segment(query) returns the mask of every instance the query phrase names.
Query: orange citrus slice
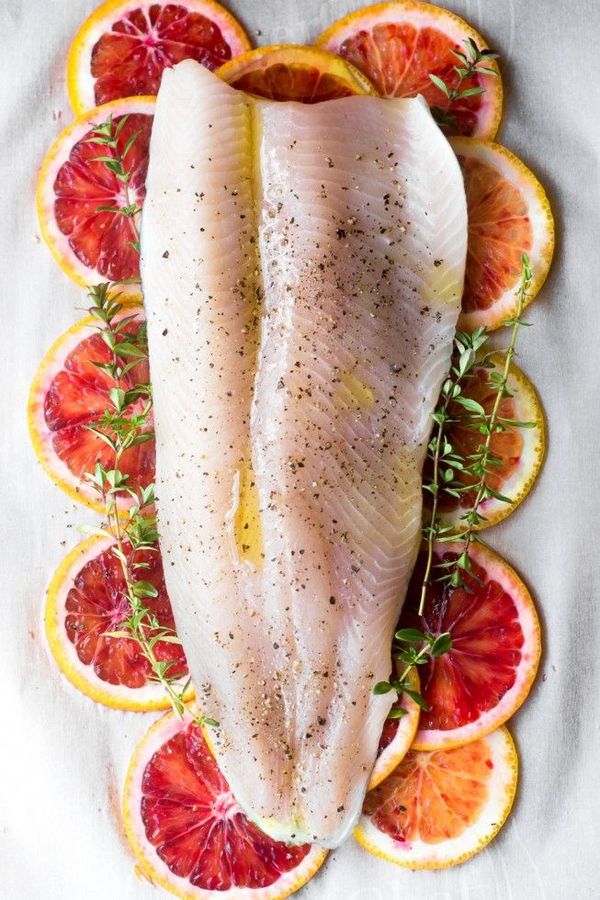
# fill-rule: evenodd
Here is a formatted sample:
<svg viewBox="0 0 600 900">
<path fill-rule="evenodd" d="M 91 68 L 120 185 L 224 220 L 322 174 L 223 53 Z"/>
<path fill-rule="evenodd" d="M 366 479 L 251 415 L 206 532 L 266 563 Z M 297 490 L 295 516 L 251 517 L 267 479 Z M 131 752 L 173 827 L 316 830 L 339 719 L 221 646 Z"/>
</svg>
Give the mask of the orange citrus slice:
<svg viewBox="0 0 600 900">
<path fill-rule="evenodd" d="M 546 429 L 544 415 L 538 395 L 532 383 L 515 364 L 511 364 L 506 387 L 510 394 L 501 399 L 498 411 L 500 419 L 531 423 L 533 427 L 522 427 L 505 423 L 505 431 L 492 434 L 490 446 L 495 462 L 486 478 L 486 485 L 512 502 L 507 502 L 492 496 L 479 503 L 478 511 L 485 519 L 475 530 L 480 530 L 499 523 L 512 513 L 527 497 L 540 472 L 545 452 Z M 496 353 L 487 358 L 492 367 L 475 366 L 463 389 L 463 396 L 476 401 L 490 414 L 497 396 L 497 386 L 490 380 L 493 373 L 500 373 L 504 367 L 504 354 Z M 475 501 L 475 490 L 470 490 L 455 497 L 441 492 L 438 498 L 438 514 L 443 525 L 451 524 L 456 532 L 463 530 L 468 526 L 462 517 Z M 455 451 L 465 458 L 476 452 L 482 441 L 482 435 L 472 427 L 467 427 L 463 410 L 457 407 L 457 421 L 448 425 L 445 435 Z M 478 484 L 478 477 L 464 472 L 456 472 L 456 479 L 465 486 Z M 451 404 L 450 415 L 454 412 Z"/>
<path fill-rule="evenodd" d="M 420 93 L 429 104 L 446 134 L 474 135 L 490 141 L 497 133 L 502 111 L 502 86 L 495 60 L 486 64 L 496 75 L 481 72 L 464 80 L 460 92 L 483 88 L 483 92 L 450 102 L 441 89 L 432 82 L 430 74 L 442 80 L 449 88 L 457 86 L 458 76 L 453 67 L 461 65 L 452 51 L 465 52 L 465 40 L 472 39 L 480 50 L 487 46 L 481 36 L 460 18 L 447 10 L 414 0 L 400 0 L 363 8 L 337 21 L 316 39 L 317 46 L 339 55 L 351 63 L 369 79 L 381 95 L 387 97 L 413 97 Z"/>
<path fill-rule="evenodd" d="M 217 73 L 221 78 L 234 87 L 254 95 L 274 100 L 293 100 L 305 103 L 314 103 L 343 97 L 376 93 L 372 85 L 359 71 L 336 56 L 316 48 L 296 45 L 275 45 L 256 49 L 241 55 L 222 66 Z"/>
<path fill-rule="evenodd" d="M 85 473 L 93 473 L 97 461 L 109 469 L 113 467 L 113 453 L 106 443 L 89 429 L 110 405 L 109 392 L 117 383 L 98 366 L 111 360 L 111 352 L 95 327 L 97 321 L 90 317 L 80 320 L 55 341 L 42 360 L 31 387 L 28 406 L 29 430 L 34 449 L 41 465 L 60 488 L 72 498 L 100 512 L 105 511 L 101 501 L 85 477 Z M 129 476 L 129 485 L 145 487 L 154 480 L 154 439 L 126 450 L 119 466 Z M 145 383 L 148 379 L 148 362 L 142 359 L 125 377 L 123 384 Z M 122 316 L 136 315 L 129 328 L 131 332 L 141 326 L 141 312 L 138 306 L 123 309 Z M 124 508 L 132 503 L 131 497 L 118 497 L 118 504 Z M 126 339 L 128 329 L 124 329 L 120 339 Z"/>
<path fill-rule="evenodd" d="M 316 872 L 326 858 L 326 851 L 314 845 L 290 845 L 275 841 L 260 831 L 242 812 L 219 769 L 202 732 L 189 715 L 183 720 L 171 713 L 162 717 L 147 733 L 136 750 L 129 766 L 123 797 L 123 815 L 126 833 L 141 869 L 151 880 L 176 896 L 184 899 L 218 897 L 224 900 L 280 900 L 300 889 Z"/>
<path fill-rule="evenodd" d="M 144 199 L 149 143 L 155 102 L 153 97 L 134 97 L 115 101 L 93 109 L 64 129 L 55 141 L 44 159 L 39 176 L 37 192 L 37 213 L 42 236 L 50 251 L 65 273 L 79 285 L 139 278 L 139 254 L 134 245 L 139 225 L 139 213 L 132 218 L 109 210 L 135 206 L 141 208 Z M 98 157 L 116 155 L 113 149 L 90 142 L 94 126 L 106 122 L 111 116 L 115 126 L 121 125 L 117 145 L 120 156 L 127 150 L 124 167 L 130 178 L 126 186 Z"/>
<path fill-rule="evenodd" d="M 147 711 L 169 708 L 169 701 L 162 687 L 152 681 L 150 665 L 134 639 L 107 636 L 106 632 L 118 631 L 131 613 L 128 602 L 124 595 L 125 583 L 120 563 L 110 551 L 114 543 L 108 538 L 94 536 L 79 544 L 66 556 L 54 575 L 48 590 L 45 614 L 46 637 L 52 653 L 62 673 L 80 691 L 95 701 L 113 708 L 132 711 Z M 135 560 L 147 563 L 142 576 L 158 590 L 157 598 L 146 598 L 145 603 L 163 627 L 174 628 L 174 620 L 166 589 L 160 553 L 138 553 Z M 187 666 L 181 645 L 160 640 L 153 646 L 158 661 L 171 663 L 170 674 L 187 678 Z"/>
<path fill-rule="evenodd" d="M 419 722 L 420 708 L 417 703 L 405 693 L 393 703 L 392 710 L 402 708 L 406 713 L 400 718 L 389 717 L 385 723 L 380 740 L 377 758 L 370 779 L 368 789 L 370 790 L 378 785 L 394 771 L 409 750 L 416 734 Z M 409 674 L 408 679 L 411 683 L 411 690 L 420 691 L 418 675 L 414 667 Z M 399 666 L 394 659 L 394 668 L 399 675 Z"/>
<path fill-rule="evenodd" d="M 515 797 L 518 777 L 518 756 L 508 729 L 502 727 L 486 736 L 459 748 L 428 751 L 411 750 L 400 765 L 385 782 L 367 795 L 360 820 L 354 833 L 357 840 L 371 853 L 402 866 L 413 869 L 439 869 L 462 863 L 484 848 L 496 835 L 507 819 Z"/>
<path fill-rule="evenodd" d="M 70 102 L 76 115 L 80 115 L 98 105 L 120 98 L 136 95 L 155 95 L 158 91 L 163 70 L 187 58 L 194 59 L 213 71 L 226 61 L 250 48 L 250 42 L 243 28 L 231 14 L 214 0 L 177 0 L 171 3 L 148 0 L 107 0 L 86 19 L 71 44 L 67 61 L 67 83 Z"/>
<path fill-rule="evenodd" d="M 411 580 L 399 624 L 401 628 L 412 627 L 435 634 L 450 632 L 452 647 L 448 652 L 419 666 L 422 695 L 429 706 L 429 711 L 422 710 L 413 748 L 422 750 L 455 747 L 480 738 L 506 722 L 527 698 L 537 671 L 541 654 L 540 625 L 531 595 L 518 575 L 500 556 L 481 544 L 472 544 L 469 550 L 470 572 L 463 574 L 464 586 L 452 588 L 438 576 L 449 570 L 435 567 L 456 559 L 464 545 L 457 543 L 441 543 L 434 546 L 433 579 L 428 587 L 423 615 L 419 617 L 418 612 L 425 561 L 425 551 L 421 552 Z"/>
<path fill-rule="evenodd" d="M 542 186 L 530 170 L 512 153 L 500 145 L 467 138 L 454 138 L 451 142 L 462 168 L 467 199 L 469 222 L 468 253 L 460 328 L 469 332 L 482 325 L 491 330 L 499 327 L 515 313 L 517 306 L 516 293 L 521 279 L 521 254 L 526 253 L 530 259 L 533 279 L 529 292 L 528 302 L 532 301 L 544 283 L 550 267 L 554 248 L 554 224 L 549 202 Z"/>
</svg>

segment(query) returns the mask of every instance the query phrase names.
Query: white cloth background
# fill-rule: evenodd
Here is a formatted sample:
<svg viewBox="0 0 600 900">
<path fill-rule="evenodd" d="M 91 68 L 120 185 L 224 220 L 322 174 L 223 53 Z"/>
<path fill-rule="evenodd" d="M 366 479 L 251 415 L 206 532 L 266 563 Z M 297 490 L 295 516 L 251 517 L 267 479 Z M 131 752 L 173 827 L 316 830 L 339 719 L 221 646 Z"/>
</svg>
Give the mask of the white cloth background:
<svg viewBox="0 0 600 900">
<path fill-rule="evenodd" d="M 523 509 L 488 537 L 528 580 L 537 599 L 543 622 L 545 652 L 540 675 L 528 703 L 511 725 L 523 762 L 518 801 L 507 826 L 491 846 L 467 864 L 441 873 L 410 873 L 365 854 L 351 839 L 301 893 L 306 900 L 544 900 L 575 896 L 581 899 L 599 897 L 600 797 L 600 625 L 598 543 L 600 524 L 600 403 L 598 269 L 599 205 L 600 3 L 596 0 L 452 0 L 448 4 L 483 32 L 502 56 L 507 109 L 499 138 L 537 171 L 553 202 L 558 236 L 556 259 L 550 279 L 528 318 L 535 324 L 520 338 L 521 364 L 541 391 L 550 426 L 548 456 L 541 480 Z M 27 438 L 25 407 L 31 377 L 49 343 L 77 318 L 85 296 L 58 269 L 36 235 L 33 196 L 38 167 L 48 145 L 70 118 L 64 83 L 64 58 L 71 38 L 94 0 L 0 0 L 1 224 L 0 342 L 0 550 L 2 562 L 0 585 L 0 897 L 10 900 L 154 900 L 161 892 L 137 878 L 119 825 L 118 798 L 128 758 L 153 717 L 110 711 L 94 704 L 65 684 L 45 650 L 41 621 L 44 590 L 57 562 L 78 539 L 77 524 L 95 517 L 67 500 L 37 465 Z M 231 7 L 242 17 L 256 42 L 308 41 L 340 15 L 359 5 L 355 0 L 232 0 Z"/>
</svg>

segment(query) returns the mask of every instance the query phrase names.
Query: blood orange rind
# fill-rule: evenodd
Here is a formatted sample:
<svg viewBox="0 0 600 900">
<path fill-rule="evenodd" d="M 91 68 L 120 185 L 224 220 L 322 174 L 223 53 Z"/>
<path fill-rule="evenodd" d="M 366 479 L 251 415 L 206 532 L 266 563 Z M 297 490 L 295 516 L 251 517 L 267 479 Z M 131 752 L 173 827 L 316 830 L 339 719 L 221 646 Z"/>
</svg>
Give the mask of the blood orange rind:
<svg viewBox="0 0 600 900">
<path fill-rule="evenodd" d="M 115 23 L 133 11 L 140 10 L 146 17 L 149 9 L 158 5 L 164 6 L 173 4 L 157 4 L 152 0 L 108 0 L 91 13 L 79 29 L 70 47 L 67 59 L 67 86 L 70 103 L 75 114 L 79 116 L 97 105 L 95 97 L 95 79 L 91 73 L 91 62 L 93 48 L 102 37 L 110 31 Z M 240 23 L 222 6 L 214 0 L 179 0 L 173 5 L 185 8 L 186 12 L 199 13 L 217 24 L 223 38 L 231 49 L 233 56 L 250 49 L 251 43 Z M 144 89 L 143 93 L 147 95 L 150 91 Z M 139 43 L 144 47 L 144 40 Z"/>
<path fill-rule="evenodd" d="M 546 279 L 553 258 L 555 235 L 554 222 L 549 201 L 542 184 L 526 165 L 508 149 L 496 143 L 486 142 L 475 138 L 457 137 L 449 140 L 460 161 L 463 172 L 469 212 L 469 242 L 465 293 L 473 296 L 459 318 L 459 328 L 469 332 L 482 325 L 491 330 L 501 326 L 516 313 L 517 305 L 516 292 L 519 286 L 521 274 L 520 257 L 523 251 L 529 256 L 533 278 L 528 291 L 526 306 L 534 300 Z M 512 255 L 513 265 L 510 273 L 498 273 L 496 263 L 487 262 L 484 267 L 491 269 L 496 281 L 502 279 L 501 287 L 496 289 L 497 297 L 485 308 L 476 308 L 477 285 L 474 278 L 474 287 L 469 287 L 469 276 L 477 262 L 477 240 L 481 241 L 482 249 L 492 238 L 496 248 L 506 247 L 503 253 Z M 484 164 L 492 169 L 494 178 L 500 177 L 513 193 L 512 202 L 519 201 L 523 206 L 518 210 L 507 210 L 504 201 L 500 205 L 500 220 L 486 218 L 486 204 L 489 209 L 493 185 L 486 186 Z M 518 220 L 531 225 L 527 245 L 514 226 Z M 477 169 L 475 175 L 469 175 L 469 168 L 475 165 Z M 493 229 L 499 232 L 498 236 L 493 237 Z M 516 237 L 511 240 L 511 228 Z"/>
<path fill-rule="evenodd" d="M 216 74 L 229 84 L 245 91 L 274 99 L 298 100 L 302 102 L 316 102 L 319 92 L 323 93 L 322 99 L 331 99 L 336 96 L 353 95 L 377 95 L 373 85 L 359 70 L 339 57 L 324 50 L 313 47 L 289 44 L 277 44 L 252 50 L 241 55 L 224 64 Z M 286 82 L 286 76 L 293 78 L 295 73 L 300 80 L 306 75 L 310 85 L 308 94 L 302 94 L 302 84 Z"/>
<path fill-rule="evenodd" d="M 402 718 L 387 721 L 384 727 L 383 738 L 387 728 L 394 729 L 393 738 L 380 750 L 371 774 L 368 790 L 373 789 L 386 779 L 395 769 L 406 755 L 412 744 L 418 728 L 420 712 L 420 706 L 405 693 L 396 705 L 402 706 L 407 712 Z M 419 692 L 419 677 L 414 667 L 409 674 L 408 679 L 411 683 L 411 689 Z"/>
<path fill-rule="evenodd" d="M 93 334 L 99 322 L 90 316 L 79 320 L 54 341 L 42 360 L 35 375 L 30 389 L 27 414 L 30 439 L 37 458 L 43 469 L 57 486 L 70 498 L 100 513 L 104 513 L 104 506 L 98 498 L 97 492 L 83 479 L 77 477 L 55 451 L 52 442 L 53 433 L 47 425 L 44 414 L 45 399 L 50 386 L 57 372 L 61 371 L 67 358 L 83 340 Z M 133 310 L 140 309 L 141 297 L 132 295 L 127 298 L 122 315 L 131 315 Z M 122 497 L 117 501 L 123 512 L 134 502 L 130 498 Z"/>
<path fill-rule="evenodd" d="M 95 125 L 105 122 L 109 116 L 137 115 L 154 116 L 155 98 L 151 96 L 139 96 L 119 99 L 92 109 L 66 127 L 53 142 L 43 161 L 39 175 L 36 196 L 36 207 L 41 236 L 55 260 L 68 277 L 81 286 L 86 286 L 111 279 L 101 274 L 95 269 L 85 265 L 70 247 L 67 236 L 61 232 L 55 220 L 54 205 L 56 198 L 54 187 L 56 178 L 61 167 L 69 158 L 70 151 Z M 136 285 L 124 285 L 122 289 L 126 292 L 136 293 L 140 287 Z M 97 154 L 101 155 L 102 147 Z"/>
<path fill-rule="evenodd" d="M 86 665 L 79 659 L 74 645 L 67 637 L 65 625 L 66 611 L 65 602 L 78 574 L 84 566 L 110 547 L 113 542 L 107 537 L 94 535 L 77 544 L 64 558 L 55 572 L 48 588 L 44 619 L 45 631 L 48 647 L 61 672 L 74 687 L 89 698 L 110 708 L 135 712 L 155 711 L 169 709 L 170 702 L 160 684 L 149 683 L 143 687 L 133 689 L 122 684 L 115 685 L 101 679 L 90 665 Z M 191 699 L 194 691 L 190 688 L 186 693 L 186 698 Z"/>
<path fill-rule="evenodd" d="M 516 571 L 501 557 L 488 547 L 474 542 L 470 547 L 469 556 L 472 561 L 484 568 L 488 582 L 496 582 L 511 598 L 515 603 L 518 621 L 523 637 L 520 653 L 520 660 L 512 686 L 506 691 L 496 705 L 480 714 L 476 720 L 448 730 L 419 727 L 411 748 L 417 750 L 430 750 L 455 748 L 479 739 L 503 725 L 520 707 L 526 699 L 534 682 L 538 670 L 541 654 L 541 629 L 534 602 L 528 589 Z M 458 553 L 463 549 L 460 543 L 438 545 L 444 553 Z"/>
<path fill-rule="evenodd" d="M 331 25 L 316 39 L 315 45 L 336 54 L 345 55 L 342 45 L 362 32 L 371 33 L 374 28 L 381 25 L 409 25 L 418 31 L 423 28 L 433 28 L 441 32 L 464 52 L 464 40 L 471 38 L 481 50 L 487 47 L 487 43 L 481 35 L 460 17 L 446 9 L 416 0 L 398 0 L 365 7 L 347 15 Z M 493 60 L 485 65 L 495 71 L 496 75 L 480 76 L 486 92 L 478 97 L 481 104 L 477 112 L 477 122 L 473 135 L 489 141 L 497 134 L 502 115 L 503 93 L 500 75 L 497 63 Z M 377 77 L 377 73 L 365 67 L 357 66 L 383 96 L 414 96 L 412 92 L 408 94 L 397 92 L 399 85 L 395 84 L 396 92 L 387 90 L 382 78 Z M 431 91 L 432 86 L 427 72 L 423 72 L 423 90 Z M 415 71 L 412 57 L 403 74 Z M 373 56 L 382 64 L 380 53 L 376 52 Z M 460 61 L 452 59 L 457 66 Z M 441 91 L 438 99 L 443 100 Z M 357 64 L 357 59 L 350 60 Z"/>
<path fill-rule="evenodd" d="M 447 777 L 452 773 L 453 756 L 456 765 L 455 790 L 450 798 L 439 790 L 435 798 L 438 812 L 446 804 L 450 821 L 457 819 L 461 823 L 448 830 L 452 836 L 444 838 L 438 833 L 432 842 L 421 839 L 402 840 L 377 827 L 377 802 L 395 801 L 398 822 L 407 808 L 403 805 L 402 776 L 400 770 L 366 799 L 364 811 L 354 832 L 355 839 L 372 854 L 408 869 L 442 869 L 465 862 L 486 847 L 498 833 L 508 818 L 516 793 L 518 778 L 518 758 L 515 746 L 508 729 L 503 726 L 474 744 L 448 751 L 421 752 L 411 750 L 405 761 L 407 770 L 411 763 L 422 772 L 433 767 L 431 779 L 435 784 L 435 768 L 440 773 L 445 785 L 452 784 Z M 422 809 L 417 812 L 418 824 L 435 813 L 424 803 Z M 468 758 L 473 754 L 478 756 L 476 773 Z M 478 797 L 475 803 L 468 795 L 470 784 Z M 482 750 L 489 754 L 488 760 L 482 760 Z M 437 822 L 438 832 L 443 832 L 443 824 Z M 414 801 L 414 791 L 407 794 Z"/>
<path fill-rule="evenodd" d="M 159 885 L 182 900 L 208 900 L 217 896 L 226 900 L 282 900 L 298 890 L 315 875 L 327 857 L 327 851 L 314 845 L 299 866 L 284 874 L 272 885 L 262 888 L 232 887 L 228 889 L 215 891 L 193 886 L 187 879 L 175 875 L 158 855 L 154 847 L 147 839 L 143 822 L 139 811 L 143 793 L 142 784 L 146 768 L 152 757 L 168 741 L 184 729 L 198 711 L 191 705 L 184 721 L 173 713 L 168 713 L 160 718 L 148 731 L 136 749 L 128 768 L 123 793 L 122 811 L 125 833 L 141 870 L 155 885 Z M 205 737 L 209 731 L 205 727 Z"/>
<path fill-rule="evenodd" d="M 492 497 L 480 504 L 479 511 L 485 518 L 485 522 L 475 526 L 475 530 L 483 530 L 499 523 L 511 515 L 528 496 L 541 470 L 546 450 L 546 422 L 540 399 L 535 387 L 519 367 L 511 363 L 506 387 L 513 395 L 510 402 L 514 405 L 514 415 L 510 417 L 523 422 L 533 422 L 535 427 L 523 428 L 507 426 L 507 434 L 512 431 L 518 436 L 521 446 L 518 458 L 510 462 L 511 471 L 496 489 L 512 500 L 511 504 Z M 466 511 L 459 505 L 451 509 L 439 511 L 439 519 L 443 525 L 452 525 L 456 531 L 464 531 L 468 525 L 461 517 Z M 486 373 L 494 371 L 499 372 L 504 364 L 504 354 L 495 352 L 488 358 L 495 368 L 482 370 Z M 455 445 L 451 428 L 448 433 L 448 440 Z M 463 392 L 466 397 L 470 396 L 468 382 Z M 481 443 L 474 432 L 474 445 Z M 492 386 L 495 394 L 497 389 Z"/>
</svg>

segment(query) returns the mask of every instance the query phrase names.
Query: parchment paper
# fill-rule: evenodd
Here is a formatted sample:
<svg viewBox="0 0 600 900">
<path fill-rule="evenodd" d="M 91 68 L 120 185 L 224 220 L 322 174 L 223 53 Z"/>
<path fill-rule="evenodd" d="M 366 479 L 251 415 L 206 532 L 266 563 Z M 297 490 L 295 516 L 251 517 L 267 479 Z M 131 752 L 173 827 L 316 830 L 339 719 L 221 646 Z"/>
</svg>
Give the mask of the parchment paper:
<svg viewBox="0 0 600 900">
<path fill-rule="evenodd" d="M 475 859 L 456 869 L 435 873 L 410 873 L 370 856 L 352 841 L 332 855 L 323 870 L 300 894 L 304 900 L 545 900 L 599 897 L 600 786 L 600 625 L 598 547 L 600 523 L 600 406 L 598 250 L 599 234 L 600 1 L 596 0 L 453 0 L 447 4 L 484 32 L 503 60 L 507 110 L 499 138 L 536 170 L 553 200 L 558 232 L 557 256 L 550 279 L 528 317 L 535 325 L 522 334 L 520 363 L 539 388 L 549 417 L 550 438 L 544 474 L 530 499 L 507 523 L 488 534 L 492 545 L 518 568 L 534 590 L 543 620 L 545 653 L 539 679 L 525 708 L 511 724 L 522 759 L 521 783 L 515 811 L 500 836 Z M 137 878 L 119 826 L 118 799 L 128 758 L 154 716 L 114 712 L 93 704 L 67 685 L 48 656 L 42 634 L 41 613 L 47 580 L 66 551 L 78 541 L 77 525 L 95 516 L 68 501 L 36 464 L 27 436 L 25 409 L 30 380 L 47 346 L 81 314 L 85 295 L 62 274 L 37 236 L 33 202 L 36 173 L 47 146 L 71 117 L 65 93 L 64 64 L 70 38 L 93 6 L 92 0 L 0 0 L 1 169 L 0 470 L 0 698 L 0 897 L 10 900 L 157 900 L 162 892 Z M 340 15 L 359 5 L 355 0 L 232 0 L 231 4 L 259 43 L 309 40 Z"/>
</svg>

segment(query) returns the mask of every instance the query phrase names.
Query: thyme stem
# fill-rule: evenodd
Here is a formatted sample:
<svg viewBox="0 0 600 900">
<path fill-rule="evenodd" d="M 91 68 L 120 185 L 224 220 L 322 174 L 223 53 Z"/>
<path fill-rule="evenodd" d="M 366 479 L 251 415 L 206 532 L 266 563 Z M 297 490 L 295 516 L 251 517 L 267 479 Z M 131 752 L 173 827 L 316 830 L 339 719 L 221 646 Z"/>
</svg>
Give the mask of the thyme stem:
<svg viewBox="0 0 600 900">
<path fill-rule="evenodd" d="M 491 412 L 487 417 L 485 425 L 486 433 L 485 440 L 479 454 L 480 458 L 481 474 L 470 512 L 477 514 L 470 516 L 468 511 L 463 517 L 468 523 L 465 531 L 455 536 L 464 543 L 461 555 L 468 551 L 470 544 L 477 539 L 475 531 L 475 525 L 479 508 L 486 497 L 488 488 L 487 483 L 490 461 L 492 457 L 491 442 L 494 434 L 499 430 L 504 430 L 504 426 L 500 426 L 498 421 L 501 402 L 505 395 L 511 364 L 515 351 L 517 338 L 522 321 L 522 313 L 527 300 L 532 278 L 529 256 L 522 254 L 521 261 L 522 268 L 520 284 L 517 293 L 517 306 L 515 314 L 512 319 L 504 323 L 511 328 L 508 347 L 504 351 L 504 361 L 501 376 L 497 379 L 496 386 L 497 390 Z"/>
</svg>

